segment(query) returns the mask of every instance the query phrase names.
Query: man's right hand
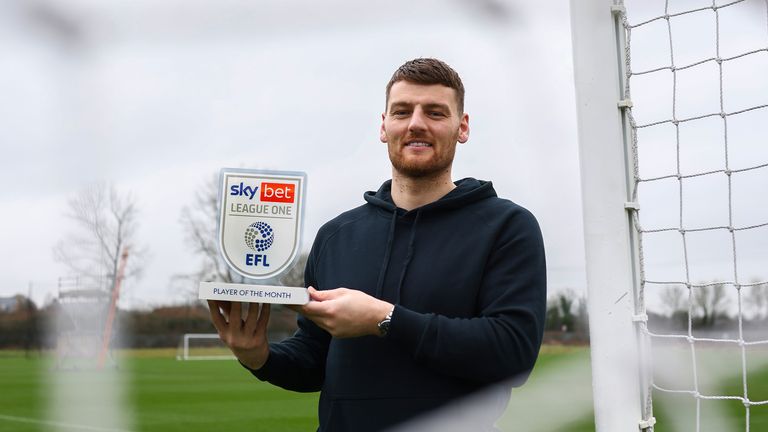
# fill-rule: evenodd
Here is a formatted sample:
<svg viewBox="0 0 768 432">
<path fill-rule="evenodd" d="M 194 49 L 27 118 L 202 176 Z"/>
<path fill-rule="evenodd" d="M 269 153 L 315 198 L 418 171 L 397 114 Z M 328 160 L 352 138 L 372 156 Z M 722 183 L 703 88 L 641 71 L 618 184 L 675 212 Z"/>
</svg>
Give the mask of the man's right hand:
<svg viewBox="0 0 768 432">
<path fill-rule="evenodd" d="M 229 348 L 241 363 L 252 370 L 258 370 L 265 364 L 269 355 L 269 345 L 267 339 L 267 325 L 270 313 L 270 305 L 253 303 L 249 305 L 248 313 L 246 319 L 242 319 L 242 307 L 240 302 L 208 300 L 212 321 L 221 339 Z"/>
</svg>

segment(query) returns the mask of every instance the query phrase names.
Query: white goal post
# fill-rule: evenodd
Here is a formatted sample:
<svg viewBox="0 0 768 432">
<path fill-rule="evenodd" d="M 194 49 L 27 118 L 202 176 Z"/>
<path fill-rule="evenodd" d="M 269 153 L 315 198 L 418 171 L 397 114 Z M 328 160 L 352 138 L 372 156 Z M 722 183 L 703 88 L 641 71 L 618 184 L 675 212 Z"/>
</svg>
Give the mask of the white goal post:
<svg viewBox="0 0 768 432">
<path fill-rule="evenodd" d="M 601 432 L 651 430 L 653 421 L 650 417 L 640 360 L 642 335 L 633 318 L 639 315 L 636 300 L 638 293 L 636 242 L 630 212 L 631 200 L 629 128 L 622 114 L 623 86 L 620 56 L 623 43 L 617 5 L 611 0 L 570 0 L 581 173 L 583 210 L 587 268 L 588 306 L 590 321 L 591 359 L 596 431 Z"/>
<path fill-rule="evenodd" d="M 226 347 L 220 339 L 218 334 L 194 333 L 189 333 L 182 336 L 180 347 L 180 351 L 176 360 L 232 360 L 236 358 Z M 201 347 L 195 346 L 195 341 L 204 341 Z"/>
<path fill-rule="evenodd" d="M 762 198 L 768 176 L 768 154 L 764 150 L 764 125 L 768 119 L 768 102 L 763 79 L 768 69 L 768 0 L 713 0 L 709 2 L 633 2 L 626 9 L 623 0 L 571 0 L 571 8 L 587 267 L 595 417 L 597 431 L 654 431 L 653 398 L 666 428 L 681 430 L 750 430 L 753 410 L 768 406 L 768 400 L 749 379 L 758 370 L 766 370 L 768 339 L 762 310 L 768 284 L 765 263 L 765 246 L 768 242 L 768 218 Z M 727 403 L 743 405 L 743 419 L 727 413 Z M 713 298 L 719 298 L 720 312 L 713 308 Z M 733 300 L 733 308 L 723 307 Z"/>
</svg>

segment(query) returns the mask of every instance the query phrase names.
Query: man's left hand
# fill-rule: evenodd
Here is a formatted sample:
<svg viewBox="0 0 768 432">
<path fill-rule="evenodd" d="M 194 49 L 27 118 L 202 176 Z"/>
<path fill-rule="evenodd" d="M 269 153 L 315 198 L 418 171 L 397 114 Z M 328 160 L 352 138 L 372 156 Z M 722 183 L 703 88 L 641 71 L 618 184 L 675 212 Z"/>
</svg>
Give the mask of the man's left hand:
<svg viewBox="0 0 768 432">
<path fill-rule="evenodd" d="M 379 335 L 378 323 L 384 319 L 394 306 L 387 302 L 375 298 L 358 290 L 343 288 L 319 291 L 309 286 L 310 302 L 294 309 L 337 338 L 348 338 L 369 335 Z"/>
</svg>

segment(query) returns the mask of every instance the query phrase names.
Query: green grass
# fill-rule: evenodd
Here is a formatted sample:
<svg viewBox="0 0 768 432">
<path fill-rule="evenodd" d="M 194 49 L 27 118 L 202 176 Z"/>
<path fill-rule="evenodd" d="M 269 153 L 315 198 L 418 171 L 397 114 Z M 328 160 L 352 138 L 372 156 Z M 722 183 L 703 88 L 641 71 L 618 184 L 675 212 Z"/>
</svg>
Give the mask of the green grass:
<svg viewBox="0 0 768 432">
<path fill-rule="evenodd" d="M 697 348 L 697 372 L 700 394 L 708 396 L 744 397 L 741 350 L 731 348 L 710 348 Z M 685 394 L 670 394 L 654 390 L 654 414 L 657 420 L 656 432 L 694 430 L 696 419 L 696 401 L 692 396 Z M 737 431 L 746 430 L 746 409 L 741 400 L 700 400 L 700 424 L 702 432 Z M 754 347 L 746 349 L 748 394 L 751 401 L 768 401 L 768 351 L 763 347 Z M 750 407 L 750 431 L 768 431 L 768 404 Z M 693 388 L 693 373 L 689 366 L 675 373 L 678 383 L 667 383 L 660 379 L 659 385 L 668 388 Z M 667 361 L 690 364 L 690 350 L 686 349 L 667 350 Z M 659 365 L 659 370 L 670 365 Z"/>
<path fill-rule="evenodd" d="M 317 428 L 317 393 L 303 394 L 285 391 L 257 380 L 234 361 L 175 361 L 175 350 L 140 350 L 123 353 L 117 362 L 127 385 L 123 396 L 124 406 L 128 408 L 129 428 L 136 431 L 189 432 L 224 430 L 232 432 L 245 431 L 311 431 Z M 521 418 L 566 416 L 557 426 L 525 429 L 552 432 L 594 432 L 591 407 L 591 390 L 588 349 L 582 348 L 544 347 L 536 368 L 525 386 L 513 391 L 509 408 L 498 424 L 503 431 L 521 430 Z M 25 359 L 23 353 L 0 351 L 0 432 L 36 432 L 52 430 L 51 424 L 45 424 L 50 362 L 45 357 L 33 356 Z M 657 432 L 672 431 L 673 418 L 691 418 L 694 406 L 690 398 L 678 397 L 677 401 L 654 394 L 656 404 Z M 702 413 L 710 412 L 713 403 L 722 408 L 719 414 L 729 426 L 726 430 L 744 430 L 745 408 L 739 401 L 724 402 L 703 402 Z M 63 376 L 82 388 L 89 389 L 115 381 L 114 375 L 83 371 L 68 371 Z M 768 369 L 763 368 L 749 373 L 749 395 L 754 400 L 768 400 Z M 751 407 L 751 431 L 768 430 L 768 405 Z M 725 395 L 740 395 L 743 391 L 739 377 L 728 376 L 713 390 Z M 106 402 L 96 396 L 85 403 L 87 409 L 78 424 L 95 425 L 89 413 L 99 413 Z M 722 363 L 723 359 L 717 356 L 710 363 Z M 60 431 L 76 431 L 76 428 L 64 428 Z M 702 431 L 710 430 L 704 424 Z"/>
<path fill-rule="evenodd" d="M 534 369 L 524 386 L 513 389 L 508 408 L 497 424 L 502 431 L 581 432 L 590 432 L 595 431 L 592 410 L 591 375 L 589 364 L 589 349 L 584 347 L 544 346 Z"/>
<path fill-rule="evenodd" d="M 38 419 L 43 417 L 45 406 L 43 386 L 42 362 L 38 357 L 25 358 L 23 354 L 15 352 L 8 352 L 0 351 L 0 416 L 13 416 L 27 418 Z M 22 432 L 43 430 L 33 425 L 7 420 L 0 417 L 0 431 L 15 431 Z"/>
<path fill-rule="evenodd" d="M 171 358 L 137 358 L 129 361 L 129 373 L 132 378 L 130 395 L 134 405 L 134 416 L 137 429 L 143 431 L 211 431 L 216 430 L 239 431 L 284 431 L 313 430 L 317 429 L 316 410 L 318 394 L 304 394 L 285 391 L 258 380 L 234 361 L 191 361 L 181 362 Z"/>
<path fill-rule="evenodd" d="M 317 393 L 307 394 L 288 392 L 258 380 L 234 361 L 177 361 L 171 353 L 139 351 L 118 359 L 120 370 L 129 380 L 124 398 L 130 408 L 128 415 L 133 420 L 133 429 L 139 431 L 186 432 L 224 430 L 233 432 L 242 431 L 303 431 L 317 429 Z M 45 419 L 46 400 L 46 391 L 43 380 L 50 365 L 44 358 L 34 357 L 28 359 L 18 353 L 0 353 L 0 431 L 29 432 L 48 431 L 50 424 L 26 423 L 22 419 Z M 88 387 L 104 384 L 104 373 L 82 371 L 68 371 L 63 374 L 76 385 Z M 93 404 L 92 410 L 98 411 L 100 400 L 90 400 L 84 403 Z M 93 425 L 88 418 L 84 418 L 79 424 Z"/>
<path fill-rule="evenodd" d="M 575 404 L 585 405 L 586 399 L 591 400 L 591 388 L 588 351 L 583 349 L 562 352 L 562 348 L 544 347 L 539 362 L 525 386 L 513 390 L 511 404 L 499 424 L 503 431 L 517 430 L 521 418 L 532 417 L 539 419 L 523 430 L 554 432 L 590 432 L 595 430 L 593 411 L 589 405 L 582 411 L 569 412 L 569 408 Z M 700 392 L 705 395 L 742 396 L 744 391 L 741 372 L 741 355 L 739 350 L 727 349 L 699 348 L 697 362 Z M 657 420 L 655 432 L 674 432 L 695 430 L 696 412 L 695 399 L 689 395 L 677 395 L 654 391 L 654 415 Z M 701 401 L 701 432 L 746 431 L 746 409 L 740 400 Z M 748 377 L 748 394 L 752 401 L 768 401 L 768 351 L 764 348 L 752 348 L 747 351 Z M 689 349 L 685 348 L 676 353 L 681 357 L 672 364 L 668 364 L 669 358 L 657 359 L 656 369 L 661 370 L 666 368 L 678 383 L 669 388 L 693 388 Z M 768 431 L 768 405 L 751 406 L 749 423 L 751 431 Z M 559 421 L 549 424 L 541 420 L 550 417 L 557 417 Z M 546 389 L 545 394 L 537 393 L 536 388 L 541 385 Z"/>
</svg>

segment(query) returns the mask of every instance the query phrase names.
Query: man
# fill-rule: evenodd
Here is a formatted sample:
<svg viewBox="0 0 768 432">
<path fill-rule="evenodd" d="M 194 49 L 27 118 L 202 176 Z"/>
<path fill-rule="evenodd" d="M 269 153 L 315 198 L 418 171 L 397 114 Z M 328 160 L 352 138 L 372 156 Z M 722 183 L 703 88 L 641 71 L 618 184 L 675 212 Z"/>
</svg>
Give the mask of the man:
<svg viewBox="0 0 768 432">
<path fill-rule="evenodd" d="M 298 331 L 292 338 L 270 345 L 265 337 L 270 305 L 250 308 L 245 320 L 240 319 L 241 305 L 210 301 L 213 321 L 220 335 L 243 365 L 260 379 L 294 391 L 321 391 L 319 406 L 320 431 L 378 431 L 398 424 L 495 383 L 506 382 L 505 393 L 481 424 L 471 425 L 477 430 L 488 430 L 506 405 L 512 380 L 524 381 L 536 360 L 543 332 L 546 290 L 544 249 L 538 224 L 530 212 L 511 202 L 497 197 L 491 183 L 468 178 L 454 183 L 450 175 L 457 143 L 465 143 L 469 136 L 469 116 L 463 112 L 464 87 L 457 73 L 446 64 L 436 59 L 416 59 L 401 65 L 387 85 L 386 110 L 382 115 L 380 138 L 387 146 L 392 168 L 392 179 L 364 196 L 366 204 L 337 216 L 320 229 L 309 256 L 304 275 L 312 301 L 299 308 Z"/>
</svg>

